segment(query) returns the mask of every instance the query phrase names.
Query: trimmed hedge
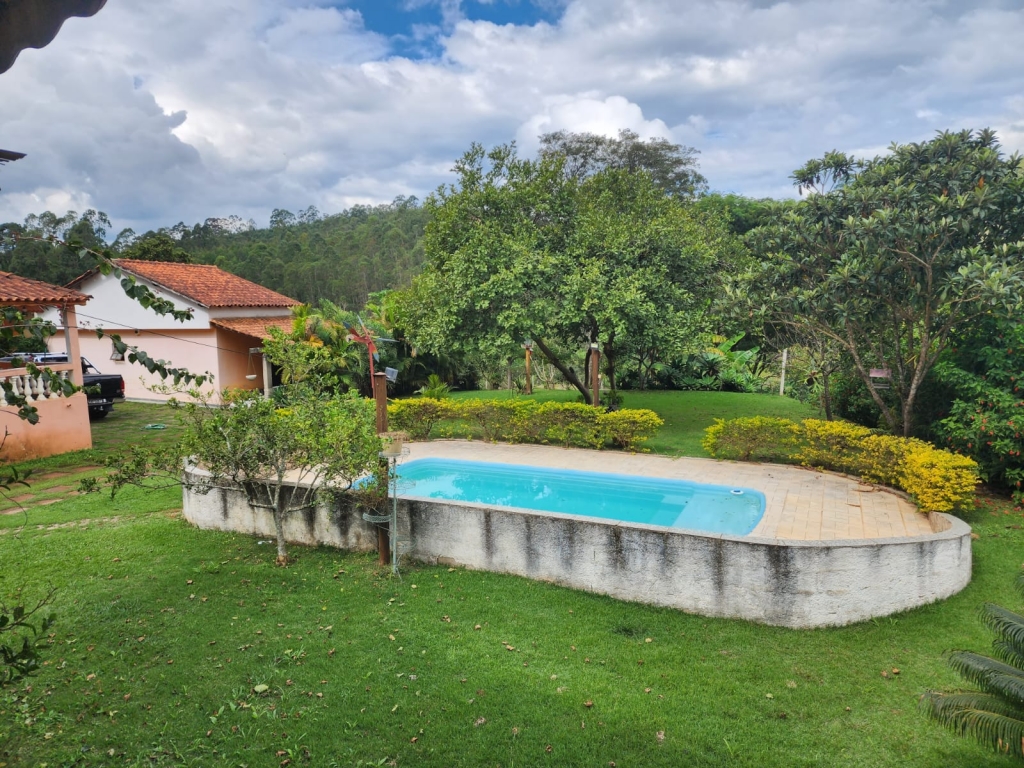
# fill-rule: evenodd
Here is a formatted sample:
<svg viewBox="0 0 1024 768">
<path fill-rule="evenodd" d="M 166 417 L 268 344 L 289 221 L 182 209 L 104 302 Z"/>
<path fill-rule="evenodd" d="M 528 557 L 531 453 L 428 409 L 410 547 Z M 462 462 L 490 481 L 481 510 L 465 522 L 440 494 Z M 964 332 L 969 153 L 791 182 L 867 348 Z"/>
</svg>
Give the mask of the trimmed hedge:
<svg viewBox="0 0 1024 768">
<path fill-rule="evenodd" d="M 642 409 L 628 409 L 606 412 L 581 403 L 537 402 L 526 399 L 494 400 L 441 400 L 422 397 L 392 401 L 388 406 L 389 422 L 392 428 L 408 432 L 413 439 L 426 440 L 433 434 L 439 437 L 470 437 L 480 434 L 485 440 L 515 443 L 546 443 L 600 449 L 609 444 L 630 451 L 644 450 L 641 445 L 665 423 L 653 411 Z"/>
<path fill-rule="evenodd" d="M 938 448 L 924 441 L 878 434 L 867 428 L 846 422 L 808 419 L 799 424 L 790 420 L 755 417 L 726 421 L 719 419 L 704 432 L 703 447 L 713 457 L 723 459 L 789 462 L 857 475 L 869 481 L 902 489 L 912 496 L 922 510 L 928 512 L 950 512 L 966 507 L 973 497 L 979 479 L 977 463 L 968 457 Z"/>
</svg>

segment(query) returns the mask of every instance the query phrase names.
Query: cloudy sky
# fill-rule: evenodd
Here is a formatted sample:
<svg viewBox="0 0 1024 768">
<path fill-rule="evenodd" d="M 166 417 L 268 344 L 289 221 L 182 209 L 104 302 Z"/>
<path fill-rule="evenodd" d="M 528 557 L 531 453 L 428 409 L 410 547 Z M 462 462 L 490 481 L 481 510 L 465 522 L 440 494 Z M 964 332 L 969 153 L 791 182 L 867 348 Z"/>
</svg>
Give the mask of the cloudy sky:
<svg viewBox="0 0 1024 768">
<path fill-rule="evenodd" d="M 70 20 L 49 48 L 26 51 L 0 80 L 0 146 L 29 155 L 0 172 L 0 221 L 19 220 L 30 212 L 96 209 L 108 212 L 116 227 L 150 228 L 237 214 L 265 225 L 273 208 L 339 210 L 358 203 L 386 202 L 398 195 L 424 196 L 447 178 L 452 163 L 474 140 L 488 145 L 516 140 L 524 153 L 534 153 L 538 133 L 560 129 L 614 134 L 621 127 L 695 147 L 712 188 L 757 196 L 791 195 L 789 174 L 804 161 L 834 148 L 866 155 L 881 153 L 890 142 L 923 140 L 942 128 L 996 127 L 1006 148 L 1024 150 L 1024 0 L 350 0 L 111 0 L 94 18 Z"/>
</svg>

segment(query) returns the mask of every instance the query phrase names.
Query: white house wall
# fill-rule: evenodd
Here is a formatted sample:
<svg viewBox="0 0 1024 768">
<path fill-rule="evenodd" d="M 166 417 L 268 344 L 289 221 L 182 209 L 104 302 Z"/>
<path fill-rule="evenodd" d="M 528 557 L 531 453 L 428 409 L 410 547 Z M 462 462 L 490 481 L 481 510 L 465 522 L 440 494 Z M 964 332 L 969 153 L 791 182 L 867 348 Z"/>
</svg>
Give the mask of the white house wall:
<svg viewBox="0 0 1024 768">
<path fill-rule="evenodd" d="M 209 311 L 175 293 L 161 288 L 148 281 L 136 278 L 139 283 L 148 286 L 156 295 L 172 301 L 177 309 L 193 309 L 193 318 L 183 323 L 168 315 L 159 315 L 125 295 L 119 280 L 112 275 L 95 274 L 76 288 L 92 297 L 89 302 L 78 310 L 79 327 L 84 338 L 88 331 L 101 327 L 120 333 L 125 330 L 140 329 L 166 331 L 195 330 L 209 330 L 211 317 Z M 42 317 L 60 326 L 59 313 L 52 308 L 43 312 Z"/>
</svg>

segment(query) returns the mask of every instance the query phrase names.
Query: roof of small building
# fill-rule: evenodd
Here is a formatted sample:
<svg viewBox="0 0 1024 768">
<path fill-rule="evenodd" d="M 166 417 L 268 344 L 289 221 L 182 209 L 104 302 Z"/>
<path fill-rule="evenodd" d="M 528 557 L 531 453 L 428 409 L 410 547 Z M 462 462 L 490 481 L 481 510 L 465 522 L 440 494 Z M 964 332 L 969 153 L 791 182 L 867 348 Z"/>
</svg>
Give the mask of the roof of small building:
<svg viewBox="0 0 1024 768">
<path fill-rule="evenodd" d="M 277 328 L 286 334 L 292 330 L 293 322 L 292 317 L 248 317 L 246 318 L 224 318 L 211 320 L 212 325 L 236 332 L 245 335 L 261 339 L 270 338 L 269 328 Z"/>
<path fill-rule="evenodd" d="M 189 299 L 206 308 L 251 307 L 290 307 L 302 303 L 255 283 L 227 272 L 214 265 L 122 259 L 113 259 L 114 263 L 122 270 Z M 79 285 L 94 274 L 97 270 L 92 270 L 69 282 L 69 286 Z"/>
<path fill-rule="evenodd" d="M 7 272 L 0 271 L 0 304 L 7 306 L 25 306 L 36 307 L 74 305 L 84 305 L 91 297 L 79 291 L 20 276 Z"/>
</svg>

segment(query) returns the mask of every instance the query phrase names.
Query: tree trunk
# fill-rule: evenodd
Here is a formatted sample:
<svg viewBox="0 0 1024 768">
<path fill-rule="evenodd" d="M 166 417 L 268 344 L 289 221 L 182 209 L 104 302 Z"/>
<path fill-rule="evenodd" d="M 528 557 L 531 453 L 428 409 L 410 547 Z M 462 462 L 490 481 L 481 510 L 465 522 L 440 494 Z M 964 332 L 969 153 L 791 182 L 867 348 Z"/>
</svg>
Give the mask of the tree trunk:
<svg viewBox="0 0 1024 768">
<path fill-rule="evenodd" d="M 283 526 L 286 510 L 283 491 L 280 483 L 278 483 L 274 501 L 274 520 L 277 544 L 277 553 L 276 564 L 280 566 L 286 566 L 288 563 L 288 557 L 286 547 L 286 543 L 283 530 Z"/>
<path fill-rule="evenodd" d="M 589 398 L 589 393 L 586 387 L 580 380 L 576 373 L 573 369 L 568 367 L 557 358 L 547 346 L 542 339 L 536 338 L 534 340 L 537 347 L 545 357 L 563 376 L 566 380 L 582 394 L 585 398 Z"/>
<path fill-rule="evenodd" d="M 613 411 L 618 409 L 616 402 L 617 385 L 616 380 L 616 352 L 612 341 L 610 340 L 604 345 L 605 368 L 605 372 L 609 385 L 610 392 L 609 405 L 609 410 Z"/>
<path fill-rule="evenodd" d="M 830 387 L 830 373 L 826 372 L 822 372 L 822 378 L 823 388 L 822 399 L 825 412 L 826 420 L 830 421 L 834 420 L 832 409 L 832 405 Z"/>
</svg>

